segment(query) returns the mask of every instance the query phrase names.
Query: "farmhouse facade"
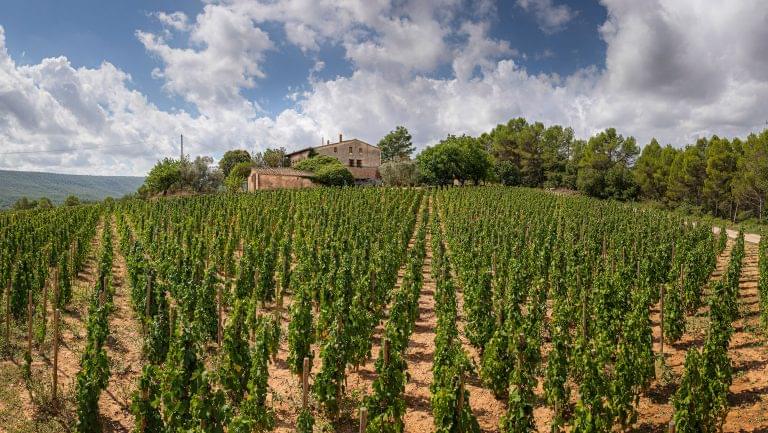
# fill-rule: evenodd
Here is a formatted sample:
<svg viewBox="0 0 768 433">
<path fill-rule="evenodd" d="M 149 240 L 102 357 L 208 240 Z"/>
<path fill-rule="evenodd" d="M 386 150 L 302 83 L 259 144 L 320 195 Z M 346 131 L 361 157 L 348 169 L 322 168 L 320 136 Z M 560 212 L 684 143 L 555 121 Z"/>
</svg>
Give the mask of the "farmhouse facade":
<svg viewBox="0 0 768 433">
<path fill-rule="evenodd" d="M 381 164 L 381 150 L 376 146 L 367 143 L 357 138 L 347 140 L 343 140 L 343 136 L 340 133 L 338 142 L 334 143 L 328 141 L 324 144 L 320 146 L 307 148 L 296 151 L 287 155 L 292 165 L 304 159 L 308 158 L 313 154 L 329 156 L 335 158 L 348 168 L 351 173 L 356 180 L 379 179 L 379 173 L 378 171 Z"/>
<path fill-rule="evenodd" d="M 267 168 L 260 167 L 252 169 L 247 181 L 247 188 L 250 193 L 259 190 L 286 189 L 306 188 L 314 186 L 312 179 L 313 173 L 287 168 Z"/>
</svg>

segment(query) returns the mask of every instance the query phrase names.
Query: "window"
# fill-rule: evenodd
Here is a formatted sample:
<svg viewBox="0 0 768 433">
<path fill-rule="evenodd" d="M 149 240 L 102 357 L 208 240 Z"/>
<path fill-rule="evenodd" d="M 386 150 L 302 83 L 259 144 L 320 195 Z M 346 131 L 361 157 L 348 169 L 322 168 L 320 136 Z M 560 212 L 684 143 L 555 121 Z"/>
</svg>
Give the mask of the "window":
<svg viewBox="0 0 768 433">
<path fill-rule="evenodd" d="M 334 153 L 337 153 L 338 150 L 337 147 L 334 147 L 333 149 Z"/>
<path fill-rule="evenodd" d="M 349 153 L 352 154 L 353 152 L 353 147 L 351 146 L 349 146 Z"/>
<path fill-rule="evenodd" d="M 357 162 L 357 167 L 362 167 L 362 160 L 358 159 Z"/>
<path fill-rule="evenodd" d="M 354 167 L 354 161 L 353 159 L 349 159 L 349 165 L 350 167 Z"/>
<path fill-rule="evenodd" d="M 359 153 L 363 153 L 362 147 L 360 147 L 358 151 Z"/>
</svg>

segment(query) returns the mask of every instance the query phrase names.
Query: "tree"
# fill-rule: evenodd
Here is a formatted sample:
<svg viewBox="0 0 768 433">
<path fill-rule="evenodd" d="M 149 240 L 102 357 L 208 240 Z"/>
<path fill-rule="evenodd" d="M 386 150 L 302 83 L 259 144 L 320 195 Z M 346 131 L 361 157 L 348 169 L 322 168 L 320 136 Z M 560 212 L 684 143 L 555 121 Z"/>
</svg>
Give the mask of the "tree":
<svg viewBox="0 0 768 433">
<path fill-rule="evenodd" d="M 649 144 L 644 147 L 640 156 L 634 168 L 634 176 L 643 198 L 660 201 L 665 200 L 670 167 L 679 151 L 668 145 L 662 148 L 654 137 Z"/>
<path fill-rule="evenodd" d="M 67 196 L 64 202 L 64 206 L 76 206 L 80 204 L 81 204 L 80 200 L 77 196 L 73 195 L 68 195 L 70 196 Z"/>
<path fill-rule="evenodd" d="M 222 183 L 223 179 L 223 172 L 216 168 L 211 169 L 210 167 L 213 163 L 213 158 L 206 156 L 198 156 L 190 163 L 185 162 L 181 164 L 181 182 L 182 186 L 192 189 L 193 191 L 202 193 L 216 191 Z"/>
<path fill-rule="evenodd" d="M 354 184 L 354 178 L 349 170 L 344 166 L 335 158 L 328 156 L 321 155 L 302 160 L 293 166 L 298 170 L 308 171 L 314 173 L 313 181 L 328 186 L 341 186 Z"/>
<path fill-rule="evenodd" d="M 548 128 L 539 122 L 530 124 L 523 118 L 511 119 L 508 123 L 499 125 L 489 133 L 481 135 L 480 140 L 493 156 L 496 162 L 495 172 L 504 185 L 522 185 L 532 187 L 555 187 L 563 185 L 566 166 L 571 145 L 573 141 L 573 129 L 556 125 Z"/>
<path fill-rule="evenodd" d="M 244 162 L 251 162 L 252 160 L 251 156 L 248 151 L 240 149 L 226 151 L 219 162 L 219 167 L 222 171 L 224 178 L 228 176 L 231 170 L 237 163 Z"/>
<path fill-rule="evenodd" d="M 37 208 L 42 209 L 49 209 L 53 207 L 53 202 L 52 204 L 51 200 L 46 197 L 41 197 L 37 202 Z"/>
<path fill-rule="evenodd" d="M 743 153 L 737 160 L 737 168 L 732 189 L 737 208 L 745 208 L 750 205 L 755 209 L 759 220 L 763 221 L 763 211 L 768 193 L 768 129 L 759 134 L 750 134 L 741 147 Z"/>
<path fill-rule="evenodd" d="M 579 171 L 577 177 L 577 188 L 588 195 L 600 198 L 613 198 L 621 200 L 633 199 L 637 194 L 637 188 L 630 170 L 639 151 L 633 137 L 626 138 L 616 132 L 615 128 L 610 128 L 592 137 L 588 142 L 579 161 Z"/>
<path fill-rule="evenodd" d="M 704 202 L 708 210 L 712 211 L 715 216 L 730 216 L 732 201 L 731 191 L 733 178 L 735 174 L 737 160 L 730 142 L 726 139 L 721 139 L 717 137 L 713 137 L 707 148 L 706 155 L 706 178 L 704 182 L 702 194 Z"/>
<path fill-rule="evenodd" d="M 667 198 L 670 202 L 678 204 L 685 203 L 696 206 L 701 205 L 702 199 L 702 193 L 706 172 L 706 140 L 699 140 L 698 145 L 688 146 L 676 156 L 670 168 L 667 191 L 666 192 Z"/>
<path fill-rule="evenodd" d="M 35 208 L 37 205 L 37 201 L 31 200 L 30 200 L 25 196 L 19 199 L 14 203 L 13 208 L 15 210 L 27 210 Z"/>
<path fill-rule="evenodd" d="M 279 167 L 288 167 L 290 164 L 285 148 L 281 147 L 276 149 L 268 148 L 262 153 L 258 153 L 254 155 L 253 161 L 257 166 L 274 168 Z"/>
<path fill-rule="evenodd" d="M 404 126 L 397 126 L 395 130 L 391 131 L 378 142 L 378 146 L 381 150 L 381 154 L 382 162 L 393 161 L 400 161 L 409 159 L 415 149 L 412 144 L 412 136 Z"/>
<path fill-rule="evenodd" d="M 435 146 L 426 148 L 417 158 L 418 167 L 427 183 L 442 185 L 449 185 L 455 179 L 462 184 L 469 180 L 478 183 L 490 177 L 492 164 L 491 157 L 479 141 L 472 137 L 464 135 L 460 136 L 450 135 Z"/>
<path fill-rule="evenodd" d="M 169 158 L 165 158 L 157 162 L 148 174 L 143 185 L 149 194 L 165 193 L 175 187 L 179 187 L 182 179 L 181 172 L 181 163 L 177 160 Z"/>
<path fill-rule="evenodd" d="M 420 181 L 420 174 L 417 163 L 414 161 L 390 161 L 381 165 L 379 170 L 383 183 L 390 186 L 412 186 L 417 185 Z"/>
<path fill-rule="evenodd" d="M 233 192 L 238 192 L 242 190 L 242 185 L 247 179 L 250 174 L 253 163 L 249 162 L 240 162 L 233 167 L 226 179 L 224 183 L 228 191 Z"/>
</svg>

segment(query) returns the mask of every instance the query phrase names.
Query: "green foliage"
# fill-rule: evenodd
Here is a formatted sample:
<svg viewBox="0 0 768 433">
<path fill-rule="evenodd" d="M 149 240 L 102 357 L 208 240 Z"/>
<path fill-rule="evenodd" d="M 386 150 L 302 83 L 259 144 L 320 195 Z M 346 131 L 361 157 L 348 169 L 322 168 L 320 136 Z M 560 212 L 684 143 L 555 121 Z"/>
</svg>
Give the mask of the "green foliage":
<svg viewBox="0 0 768 433">
<path fill-rule="evenodd" d="M 293 167 L 298 170 L 307 171 L 314 173 L 318 171 L 321 167 L 329 165 L 342 165 L 336 158 L 330 156 L 324 155 L 319 155 L 317 156 L 308 158 L 300 161 L 294 164 Z"/>
<path fill-rule="evenodd" d="M 346 186 L 354 184 L 354 178 L 350 171 L 340 163 L 336 165 L 326 165 L 319 168 L 315 173 L 313 180 L 318 183 L 327 186 Z"/>
<path fill-rule="evenodd" d="M 35 200 L 30 200 L 26 197 L 20 197 L 13 205 L 13 210 L 28 210 L 36 208 L 39 203 Z"/>
<path fill-rule="evenodd" d="M 161 396 L 163 411 L 163 420 L 168 430 L 173 431 L 185 430 L 194 427 L 194 419 L 192 415 L 190 404 L 200 385 L 200 375 L 202 364 L 198 357 L 199 348 L 194 338 L 194 333 L 188 324 L 182 324 L 178 333 L 174 335 L 162 373 Z"/>
<path fill-rule="evenodd" d="M 155 365 L 145 365 L 142 371 L 137 388 L 132 397 L 131 411 L 135 419 L 135 426 L 134 430 L 136 433 L 153 432 L 163 432 L 164 426 L 160 411 L 160 383 L 158 369 Z"/>
<path fill-rule="evenodd" d="M 232 315 L 225 330 L 221 351 L 222 355 L 220 375 L 221 383 L 231 401 L 237 404 L 243 399 L 249 379 L 249 375 L 251 367 L 251 360 L 247 338 L 248 334 L 245 323 L 245 311 L 244 304 L 240 301 L 236 301 Z"/>
<path fill-rule="evenodd" d="M 234 167 L 240 163 L 252 163 L 252 159 L 248 151 L 240 149 L 230 150 L 224 153 L 218 164 L 220 169 L 223 174 L 225 178 L 229 176 L 231 171 Z"/>
<path fill-rule="evenodd" d="M 625 138 L 617 133 L 615 129 L 610 128 L 589 139 L 579 161 L 579 171 L 577 179 L 577 186 L 579 190 L 591 196 L 601 198 L 614 198 L 620 200 L 634 199 L 637 194 L 637 190 L 631 170 L 635 157 L 640 153 L 633 137 Z"/>
<path fill-rule="evenodd" d="M 300 287 L 295 294 L 295 297 L 291 307 L 291 319 L 288 328 L 288 345 L 289 349 L 288 360 L 290 371 L 301 376 L 303 368 L 303 360 L 306 356 L 310 361 L 310 365 L 313 358 L 313 354 L 311 350 L 311 345 L 314 341 L 314 332 L 311 307 L 311 299 L 308 287 Z"/>
<path fill-rule="evenodd" d="M 110 308 L 108 304 L 102 305 L 92 302 L 89 312 L 87 326 L 87 342 L 80 361 L 80 370 L 76 376 L 75 383 L 75 396 L 77 404 L 77 417 L 76 432 L 81 433 L 101 432 L 101 427 L 99 416 L 98 402 L 100 394 L 107 387 L 109 376 L 109 364 L 106 352 L 103 346 L 109 333 L 108 315 Z"/>
<path fill-rule="evenodd" d="M 436 145 L 425 149 L 417 157 L 418 167 L 424 179 L 428 183 L 436 185 L 449 185 L 455 180 L 463 184 L 467 181 L 472 181 L 476 184 L 489 178 L 491 174 L 491 157 L 479 141 L 472 137 L 464 135 L 460 136 L 450 135 Z"/>
<path fill-rule="evenodd" d="M 180 161 L 169 158 L 165 158 L 155 164 L 148 174 L 143 185 L 150 194 L 154 194 L 166 192 L 180 185 L 182 177 L 181 174 L 181 165 Z"/>
<path fill-rule="evenodd" d="M 404 126 L 397 126 L 395 130 L 391 131 L 378 142 L 378 146 L 381 151 L 381 158 L 382 162 L 397 161 L 408 160 L 415 149 L 412 143 L 412 136 Z"/>
<path fill-rule="evenodd" d="M 237 192 L 241 191 L 243 183 L 246 181 L 251 172 L 253 165 L 254 164 L 249 161 L 237 163 L 230 171 L 225 180 L 224 184 L 229 192 Z"/>
<path fill-rule="evenodd" d="M 80 204 L 80 199 L 75 195 L 70 195 L 65 198 L 65 199 L 63 203 L 64 206 L 76 206 Z"/>
<path fill-rule="evenodd" d="M 405 161 L 391 161 L 383 163 L 379 168 L 380 175 L 384 184 L 388 186 L 414 186 L 419 184 L 421 180 L 421 176 L 419 171 L 418 164 L 414 161 L 407 160 Z"/>
</svg>

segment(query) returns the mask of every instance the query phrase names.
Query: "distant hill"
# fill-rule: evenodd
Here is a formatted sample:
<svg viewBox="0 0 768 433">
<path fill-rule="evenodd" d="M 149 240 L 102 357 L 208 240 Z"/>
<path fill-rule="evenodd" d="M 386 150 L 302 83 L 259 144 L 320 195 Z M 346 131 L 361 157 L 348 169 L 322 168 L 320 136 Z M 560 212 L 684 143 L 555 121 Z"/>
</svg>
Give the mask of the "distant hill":
<svg viewBox="0 0 768 433">
<path fill-rule="evenodd" d="M 47 197 L 57 204 L 61 203 L 69 195 L 74 194 L 82 200 L 101 200 L 107 197 L 119 198 L 127 194 L 135 192 L 143 183 L 144 177 L 74 175 L 50 173 L 0 170 L 0 209 L 11 208 L 15 201 L 24 196 L 30 199 L 37 199 L 41 197 Z"/>
</svg>

